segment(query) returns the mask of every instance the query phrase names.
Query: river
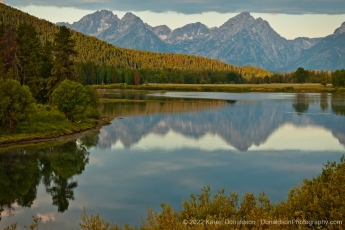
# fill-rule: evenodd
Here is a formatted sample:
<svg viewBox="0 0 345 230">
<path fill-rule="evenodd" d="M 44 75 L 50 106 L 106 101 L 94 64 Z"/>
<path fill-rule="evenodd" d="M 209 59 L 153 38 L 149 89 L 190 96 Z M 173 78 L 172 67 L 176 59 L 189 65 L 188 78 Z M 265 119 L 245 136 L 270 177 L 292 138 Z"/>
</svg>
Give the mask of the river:
<svg viewBox="0 0 345 230">
<path fill-rule="evenodd" d="M 74 140 L 17 146 L 0 150 L 0 188 L 1 228 L 17 222 L 20 227 L 30 224 L 34 215 L 42 218 L 41 228 L 52 229 L 78 229 L 78 224 L 81 220 L 80 216 L 85 208 L 88 214 L 100 214 L 102 218 L 111 222 L 140 224 L 140 218 L 147 215 L 146 207 L 151 207 L 158 213 L 162 202 L 170 203 L 175 210 L 181 209 L 181 201 L 189 199 L 190 193 L 200 193 L 202 187 L 210 185 L 212 193 L 225 187 L 227 193 L 234 191 L 242 195 L 249 191 L 256 193 L 263 191 L 275 202 L 286 199 L 289 189 L 301 182 L 303 178 L 310 178 L 322 172 L 322 165 L 328 161 L 338 161 L 345 152 L 345 96 L 328 94 L 263 93 L 249 93 L 237 94 L 233 93 L 181 92 L 128 92 L 108 91 L 106 95 L 112 98 L 131 99 L 138 100 L 123 103 L 109 102 L 101 104 L 100 109 L 102 114 L 110 119 L 111 123 L 97 132 L 91 132 Z"/>
</svg>

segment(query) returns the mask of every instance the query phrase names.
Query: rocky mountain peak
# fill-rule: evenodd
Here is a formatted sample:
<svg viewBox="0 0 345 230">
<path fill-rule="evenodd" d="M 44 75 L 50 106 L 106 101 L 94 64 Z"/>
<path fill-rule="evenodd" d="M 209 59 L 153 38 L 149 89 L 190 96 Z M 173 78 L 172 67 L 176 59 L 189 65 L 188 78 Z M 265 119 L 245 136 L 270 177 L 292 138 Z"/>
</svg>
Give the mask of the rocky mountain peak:
<svg viewBox="0 0 345 230">
<path fill-rule="evenodd" d="M 110 15 L 114 15 L 113 12 L 105 9 L 101 9 L 103 10 L 96 11 L 95 14 Z"/>
<path fill-rule="evenodd" d="M 218 28 L 222 30 L 227 29 L 229 29 L 235 27 L 242 27 L 240 28 L 246 27 L 254 22 L 255 20 L 253 16 L 251 16 L 249 12 L 243 12 L 239 14 L 232 18 L 231 18 L 220 27 Z"/>
<path fill-rule="evenodd" d="M 100 11 L 97 11 L 98 15 L 99 14 L 104 18 L 112 18 L 114 17 L 118 19 L 117 15 L 114 15 L 112 11 L 106 10 L 104 9 Z"/>
<path fill-rule="evenodd" d="M 162 25 L 154 27 L 152 27 L 147 24 L 146 25 L 147 27 L 162 40 L 168 39 L 166 38 L 171 34 L 172 30 L 167 26 L 166 25 Z"/>
<path fill-rule="evenodd" d="M 0 3 L 5 4 L 3 0 L 0 0 Z"/>
<path fill-rule="evenodd" d="M 211 32 L 211 31 L 208 27 L 203 24 L 199 22 L 195 22 L 197 23 L 191 23 L 184 26 L 180 28 L 173 30 L 167 39 L 167 42 L 171 43 L 183 41 L 189 41 L 197 39 L 203 39 L 209 36 Z"/>
<path fill-rule="evenodd" d="M 106 30 L 112 26 L 112 24 L 116 23 L 119 19 L 116 14 L 115 16 L 112 11 L 106 10 L 101 10 L 95 12 L 91 14 L 89 14 L 81 18 L 78 22 L 74 22 L 73 24 L 65 23 L 57 23 L 59 26 L 64 25 L 68 27 L 89 35 L 96 36 L 100 35 L 102 32 Z"/>
<path fill-rule="evenodd" d="M 342 27 L 337 28 L 334 33 L 335 34 L 340 34 L 345 32 L 345 22 L 343 22 L 341 26 Z"/>
<path fill-rule="evenodd" d="M 251 16 L 249 12 L 241 12 L 241 13 L 236 16 L 236 17 L 241 18 L 250 18 Z"/>
<path fill-rule="evenodd" d="M 134 13 L 128 12 L 127 12 L 122 19 L 122 21 L 133 21 L 139 19 L 140 19 L 140 18 L 133 14 Z"/>
<path fill-rule="evenodd" d="M 101 20 L 105 21 L 114 20 L 118 20 L 118 19 L 117 15 L 114 15 L 112 11 L 104 10 L 100 10 L 102 11 L 97 11 L 91 14 L 89 14 L 80 19 L 79 23 L 80 22 L 87 21 L 97 21 Z"/>
</svg>

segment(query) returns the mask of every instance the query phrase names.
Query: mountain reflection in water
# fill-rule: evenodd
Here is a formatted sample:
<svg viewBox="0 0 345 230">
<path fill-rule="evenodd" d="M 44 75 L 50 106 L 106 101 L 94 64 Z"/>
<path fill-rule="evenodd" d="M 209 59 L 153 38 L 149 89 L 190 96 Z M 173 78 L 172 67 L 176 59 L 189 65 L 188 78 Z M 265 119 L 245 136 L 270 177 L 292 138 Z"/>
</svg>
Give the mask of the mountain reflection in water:
<svg viewBox="0 0 345 230">
<path fill-rule="evenodd" d="M 343 97 L 335 95 L 331 96 L 324 95 L 296 94 L 288 100 L 272 100 L 268 102 L 265 100 L 257 100 L 254 95 L 255 100 L 233 101 L 230 103 L 215 102 L 211 109 L 205 109 L 202 112 L 202 106 L 198 106 L 196 112 L 192 112 L 193 107 L 189 105 L 190 111 L 182 110 L 185 113 L 167 113 L 163 114 L 155 108 L 149 115 L 148 108 L 155 107 L 148 103 L 144 105 L 138 104 L 135 106 L 128 104 L 117 105 L 113 104 L 102 105 L 105 107 L 112 107 L 111 114 L 116 114 L 120 117 L 127 115 L 121 119 L 114 119 L 111 125 L 102 128 L 98 147 L 103 148 L 109 148 L 115 145 L 119 146 L 119 141 L 125 148 L 129 148 L 138 143 L 150 134 L 154 134 L 163 136 L 171 131 L 189 138 L 200 140 L 207 135 L 219 136 L 223 140 L 229 145 L 240 151 L 246 151 L 253 146 L 259 146 L 266 142 L 270 135 L 280 128 L 288 124 L 298 127 L 314 127 L 314 131 L 318 129 L 321 131 L 330 132 L 343 145 L 345 145 L 345 126 L 338 125 L 344 123 L 344 118 L 337 115 L 343 115 L 345 106 Z M 143 115 L 136 116 L 134 111 L 138 112 L 145 111 Z M 332 111 L 328 111 L 329 100 L 330 100 Z M 126 111 L 134 107 L 131 114 Z M 294 143 L 291 143 L 291 149 L 295 148 Z M 294 136 L 294 133 L 285 133 L 288 135 Z M 174 111 L 173 108 L 168 111 Z"/>
</svg>

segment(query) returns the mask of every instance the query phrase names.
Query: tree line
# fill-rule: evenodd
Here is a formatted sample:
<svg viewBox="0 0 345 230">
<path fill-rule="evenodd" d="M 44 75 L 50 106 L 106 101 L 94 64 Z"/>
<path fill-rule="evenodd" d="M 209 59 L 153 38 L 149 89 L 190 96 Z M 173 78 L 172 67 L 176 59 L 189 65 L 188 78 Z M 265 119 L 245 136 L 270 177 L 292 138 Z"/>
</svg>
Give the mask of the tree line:
<svg viewBox="0 0 345 230">
<path fill-rule="evenodd" d="M 164 83 L 187 84 L 218 84 L 229 83 L 238 84 L 246 82 L 242 75 L 233 71 L 200 71 L 169 69 L 160 70 L 144 69 L 127 69 L 99 66 L 91 62 L 81 63 L 76 62 L 75 65 L 78 81 L 84 84 L 88 84 L 92 85 L 97 84 L 110 84 L 123 83 L 131 85 L 138 85 L 148 83 Z"/>
<path fill-rule="evenodd" d="M 136 85 L 148 83 L 163 83 L 186 84 L 259 84 L 282 83 L 316 83 L 324 85 L 331 84 L 336 87 L 341 87 L 345 86 L 345 70 L 330 71 L 318 70 L 306 70 L 300 67 L 295 71 L 280 73 L 258 77 L 254 75 L 245 75 L 232 71 L 192 71 L 190 70 L 184 71 L 173 69 L 156 70 L 146 69 L 125 69 L 100 66 L 92 62 L 88 62 L 84 63 L 75 63 L 77 75 L 80 81 L 84 84 L 110 84 L 123 83 L 131 85 Z"/>
<path fill-rule="evenodd" d="M 266 76 L 263 78 L 253 77 L 245 82 L 249 83 L 256 84 L 281 83 L 318 83 L 324 85 L 331 84 L 336 87 L 345 87 L 345 69 L 333 71 L 315 70 L 306 70 L 300 66 L 296 71 L 287 72 L 281 73 L 273 73 L 271 77 Z"/>
</svg>

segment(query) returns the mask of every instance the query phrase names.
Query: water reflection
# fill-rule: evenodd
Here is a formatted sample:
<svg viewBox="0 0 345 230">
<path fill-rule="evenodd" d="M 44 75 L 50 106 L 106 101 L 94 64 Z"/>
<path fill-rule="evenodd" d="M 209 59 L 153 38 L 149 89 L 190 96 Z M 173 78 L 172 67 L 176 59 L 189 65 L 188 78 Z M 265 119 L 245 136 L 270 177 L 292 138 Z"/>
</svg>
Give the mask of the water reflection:
<svg viewBox="0 0 345 230">
<path fill-rule="evenodd" d="M 345 103 L 344 96 L 342 95 L 332 95 L 331 100 L 331 106 L 333 113 L 337 114 L 335 115 L 345 116 Z"/>
<path fill-rule="evenodd" d="M 233 100 L 207 100 L 175 99 L 171 99 L 167 101 L 154 101 L 140 102 L 112 103 L 102 103 L 99 109 L 102 115 L 109 117 L 110 119 L 114 119 L 118 117 L 122 117 L 142 115 L 163 114 L 179 113 L 196 112 L 201 111 L 214 110 L 218 108 L 228 104 L 233 104 L 237 102 Z"/>
<path fill-rule="evenodd" d="M 74 140 L 57 144 L 49 144 L 27 146 L 23 146 L 15 148 L 0 149 L 0 214 L 7 210 L 7 216 L 14 212 L 14 205 L 24 207 L 31 207 L 37 196 L 37 188 L 40 182 L 44 184 L 47 193 L 51 195 L 52 199 L 52 205 L 57 207 L 59 212 L 63 212 L 67 210 L 69 205 L 69 201 L 74 199 L 74 190 L 78 185 L 78 181 L 73 181 L 73 176 L 79 175 L 84 171 L 89 159 L 89 154 L 88 149 L 97 144 L 98 132 L 86 135 L 79 140 L 77 144 Z"/>
<path fill-rule="evenodd" d="M 298 115 L 300 115 L 307 112 L 309 107 L 309 103 L 308 96 L 305 94 L 296 94 L 296 98 L 293 104 L 292 105 Z"/>
<path fill-rule="evenodd" d="M 105 219 L 123 224 L 127 222 L 140 224 L 140 217 L 146 216 L 145 206 L 153 206 L 158 212 L 161 202 L 170 203 L 175 209 L 179 209 L 181 200 L 188 199 L 189 194 L 198 192 L 201 187 L 208 185 L 215 189 L 226 187 L 227 191 L 234 190 L 242 194 L 249 191 L 255 192 L 264 190 L 275 202 L 285 198 L 289 189 L 303 178 L 310 178 L 320 172 L 324 162 L 338 160 L 344 151 L 345 140 L 344 109 L 344 95 L 316 94 L 248 94 L 188 93 L 189 100 L 171 99 L 161 100 L 162 94 L 158 95 L 160 101 L 124 103 L 106 103 L 100 106 L 103 115 L 114 118 L 111 125 L 103 127 L 99 133 L 91 133 L 78 139 L 57 144 L 49 144 L 15 147 L 0 151 L 0 205 L 3 216 L 16 212 L 13 218 L 3 218 L 0 227 L 7 226 L 17 221 L 20 226 L 30 223 L 32 215 L 44 217 L 49 229 L 66 229 L 77 228 L 83 206 L 90 213 L 95 214 L 99 213 Z M 166 93 L 169 97 L 185 97 L 184 93 Z M 212 100 L 206 98 L 220 99 Z"/>
<path fill-rule="evenodd" d="M 336 95 L 330 96 L 333 114 L 328 110 L 328 106 L 329 95 L 320 94 L 294 94 L 287 100 L 258 100 L 258 94 L 252 94 L 252 100 L 248 100 L 248 95 L 245 101 L 238 100 L 236 103 L 219 102 L 213 105 L 212 109 L 205 109 L 201 106 L 186 106 L 189 110 L 178 110 L 176 105 L 175 109 L 170 109 L 168 113 L 163 114 L 158 111 L 167 111 L 167 109 L 160 110 L 154 109 L 148 112 L 148 108 L 157 108 L 146 105 L 136 107 L 131 104 L 107 104 L 107 108 L 111 107 L 112 115 L 116 114 L 122 119 L 115 119 L 111 125 L 107 126 L 102 129 L 98 146 L 104 148 L 118 147 L 122 145 L 126 148 L 136 147 L 141 146 L 140 142 L 152 134 L 164 137 L 168 133 L 173 135 L 159 141 L 165 142 L 178 137 L 178 134 L 198 141 L 194 143 L 196 148 L 208 145 L 207 140 L 208 138 L 210 143 L 214 142 L 213 149 L 220 148 L 213 139 L 209 135 L 218 137 L 229 145 L 240 151 L 246 151 L 253 146 L 259 146 L 265 143 L 272 134 L 281 127 L 287 124 L 291 124 L 297 127 L 305 127 L 310 126 L 314 127 L 313 132 L 323 132 L 323 130 L 330 132 L 344 145 L 345 126 L 339 126 L 339 124 L 344 123 L 344 118 L 336 115 L 342 115 L 341 111 L 345 109 L 344 97 L 339 97 Z M 194 142 L 189 140 L 188 143 L 183 141 L 175 144 L 181 148 Z M 286 132 L 287 138 L 295 136 L 295 132 Z M 306 129 L 304 134 L 307 139 L 310 134 Z M 292 142 L 291 149 L 297 148 Z M 134 116 L 142 112 L 142 116 Z M 188 111 L 184 113 L 178 113 L 180 111 Z M 130 108 L 134 108 L 130 114 Z M 178 111 L 174 114 L 170 111 Z M 157 110 L 157 114 L 152 112 Z M 284 143 L 284 139 L 280 142 Z"/>
<path fill-rule="evenodd" d="M 324 93 L 323 92 L 320 96 L 320 107 L 322 111 L 323 112 L 327 111 L 328 107 L 328 94 Z"/>
</svg>

